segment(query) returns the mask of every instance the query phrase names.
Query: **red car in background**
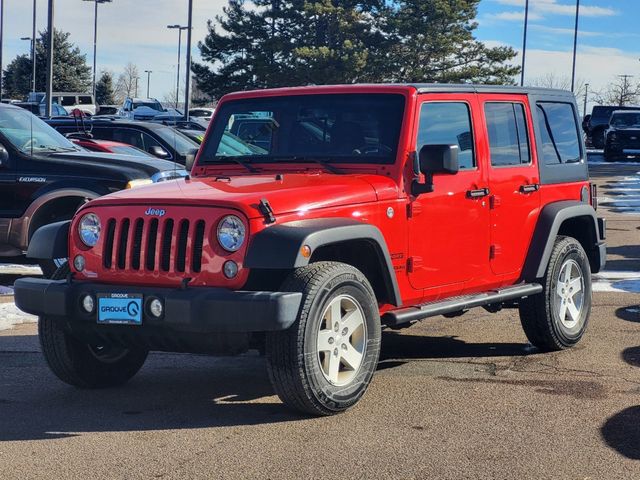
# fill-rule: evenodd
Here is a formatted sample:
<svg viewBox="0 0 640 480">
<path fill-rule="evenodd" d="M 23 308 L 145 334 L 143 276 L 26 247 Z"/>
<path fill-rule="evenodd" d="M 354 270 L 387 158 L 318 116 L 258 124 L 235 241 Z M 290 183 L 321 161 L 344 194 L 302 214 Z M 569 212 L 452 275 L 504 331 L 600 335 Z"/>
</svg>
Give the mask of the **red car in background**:
<svg viewBox="0 0 640 480">
<path fill-rule="evenodd" d="M 153 156 L 136 147 L 124 143 L 112 141 L 86 138 L 69 138 L 72 142 L 88 150 L 98 152 L 120 154 L 145 157 L 151 157 Z"/>
</svg>

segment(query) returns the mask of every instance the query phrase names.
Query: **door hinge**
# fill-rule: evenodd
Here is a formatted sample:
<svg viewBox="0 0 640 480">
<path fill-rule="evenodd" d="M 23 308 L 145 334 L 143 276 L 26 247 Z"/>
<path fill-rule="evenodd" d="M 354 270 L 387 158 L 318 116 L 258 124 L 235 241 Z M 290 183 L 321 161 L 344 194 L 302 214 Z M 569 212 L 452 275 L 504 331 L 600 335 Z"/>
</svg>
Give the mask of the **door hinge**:
<svg viewBox="0 0 640 480">
<path fill-rule="evenodd" d="M 489 200 L 491 210 L 492 209 L 494 209 L 500 206 L 501 204 L 501 199 L 499 196 L 493 195 L 492 195 Z"/>
<path fill-rule="evenodd" d="M 494 259 L 497 256 L 501 254 L 501 246 L 497 245 L 492 245 L 490 246 L 489 257 L 490 259 Z"/>
<path fill-rule="evenodd" d="M 407 261 L 407 271 L 410 273 L 415 273 L 416 270 L 422 266 L 423 262 L 423 261 L 422 257 L 416 256 L 412 256 L 414 257 L 409 257 Z"/>
<path fill-rule="evenodd" d="M 407 218 L 412 218 L 419 215 L 422 211 L 422 207 L 420 203 L 416 201 L 413 202 L 408 204 L 407 207 Z"/>
</svg>

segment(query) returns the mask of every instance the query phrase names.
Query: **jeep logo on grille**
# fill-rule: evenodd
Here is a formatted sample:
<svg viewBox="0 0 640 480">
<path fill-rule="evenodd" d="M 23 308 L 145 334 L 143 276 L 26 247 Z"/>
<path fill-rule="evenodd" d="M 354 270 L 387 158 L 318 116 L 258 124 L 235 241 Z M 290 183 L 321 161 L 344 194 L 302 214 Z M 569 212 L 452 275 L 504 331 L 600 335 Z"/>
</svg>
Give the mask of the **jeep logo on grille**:
<svg viewBox="0 0 640 480">
<path fill-rule="evenodd" d="M 144 212 L 146 216 L 153 216 L 162 217 L 166 214 L 166 210 L 162 209 L 149 208 Z"/>
</svg>

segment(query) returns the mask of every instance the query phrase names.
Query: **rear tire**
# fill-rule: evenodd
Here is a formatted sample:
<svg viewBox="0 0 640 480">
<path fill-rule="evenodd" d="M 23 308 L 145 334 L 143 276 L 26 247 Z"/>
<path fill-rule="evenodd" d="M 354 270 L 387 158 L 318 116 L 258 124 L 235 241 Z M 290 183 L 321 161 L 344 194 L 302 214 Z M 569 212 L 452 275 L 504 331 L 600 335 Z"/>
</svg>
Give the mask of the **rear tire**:
<svg viewBox="0 0 640 480">
<path fill-rule="evenodd" d="M 266 350 L 268 372 L 275 391 L 286 405 L 296 410 L 314 415 L 330 415 L 338 413 L 356 404 L 364 394 L 376 369 L 380 351 L 381 329 L 378 306 L 372 287 L 362 273 L 352 266 L 336 262 L 319 262 L 294 270 L 280 290 L 290 292 L 301 292 L 303 296 L 301 307 L 296 321 L 287 331 L 267 333 Z"/>
<path fill-rule="evenodd" d="M 61 320 L 47 317 L 40 317 L 38 324 L 39 339 L 44 357 L 52 372 L 61 380 L 70 385 L 83 388 L 101 388 L 112 387 L 124 384 L 138 372 L 143 365 L 149 352 L 138 348 L 127 348 L 110 345 L 91 345 L 76 338 L 64 329 L 64 324 Z M 70 266 L 66 263 L 53 274 L 52 279 L 57 280 L 67 278 Z"/>
<path fill-rule="evenodd" d="M 587 327 L 590 315 L 592 295 L 591 286 L 591 274 L 589 261 L 580 243 L 572 237 L 558 236 L 554 245 L 544 278 L 542 280 L 543 292 L 523 299 L 519 302 L 519 314 L 524 331 L 530 343 L 544 351 L 556 351 L 571 347 L 579 342 Z"/>
</svg>

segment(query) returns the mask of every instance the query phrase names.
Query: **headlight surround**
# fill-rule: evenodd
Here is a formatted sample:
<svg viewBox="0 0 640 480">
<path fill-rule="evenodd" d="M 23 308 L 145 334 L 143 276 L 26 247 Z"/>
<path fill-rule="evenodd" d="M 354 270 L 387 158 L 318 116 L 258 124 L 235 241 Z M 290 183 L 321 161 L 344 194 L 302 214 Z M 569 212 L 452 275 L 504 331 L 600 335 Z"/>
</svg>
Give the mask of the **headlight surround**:
<svg viewBox="0 0 640 480">
<path fill-rule="evenodd" d="M 244 242 L 246 234 L 246 229 L 241 219 L 234 215 L 227 215 L 221 219 L 218 225 L 217 232 L 217 238 L 219 243 L 226 251 L 235 252 L 240 249 Z"/>
<path fill-rule="evenodd" d="M 97 245 L 100 238 L 101 230 L 100 218 L 95 214 L 89 212 L 82 217 L 78 225 L 78 230 L 79 236 L 83 244 L 91 248 Z"/>
</svg>

